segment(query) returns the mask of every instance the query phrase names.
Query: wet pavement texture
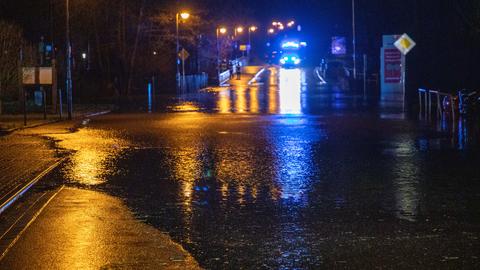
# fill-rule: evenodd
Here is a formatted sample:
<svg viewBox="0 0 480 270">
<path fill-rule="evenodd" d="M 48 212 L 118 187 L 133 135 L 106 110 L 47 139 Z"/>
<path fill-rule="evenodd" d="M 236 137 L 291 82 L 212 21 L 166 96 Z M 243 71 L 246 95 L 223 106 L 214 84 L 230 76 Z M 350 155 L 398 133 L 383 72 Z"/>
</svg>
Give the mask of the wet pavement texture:
<svg viewBox="0 0 480 270">
<path fill-rule="evenodd" d="M 61 149 L 72 151 L 70 159 L 50 176 L 75 187 L 99 190 L 121 198 L 138 219 L 168 234 L 185 248 L 205 269 L 304 269 L 335 268 L 479 268 L 480 244 L 480 157 L 478 131 L 465 122 L 455 123 L 412 120 L 400 112 L 380 107 L 370 99 L 337 89 L 330 89 L 319 84 L 310 69 L 283 69 L 269 68 L 258 83 L 251 86 L 240 84 L 183 96 L 177 103 L 158 109 L 171 111 L 167 113 L 110 114 L 93 119 L 76 133 L 51 135 Z"/>
<path fill-rule="evenodd" d="M 20 234 L 16 242 L 8 247 L 8 253 L 0 254 L 0 269 L 160 269 L 200 269 L 195 261 L 182 247 L 175 243 L 165 234 L 139 221 L 135 220 L 131 213 L 119 199 L 94 191 L 61 187 L 49 193 L 39 195 L 37 200 L 41 200 L 46 197 L 43 207 L 36 209 L 30 226 Z"/>
</svg>

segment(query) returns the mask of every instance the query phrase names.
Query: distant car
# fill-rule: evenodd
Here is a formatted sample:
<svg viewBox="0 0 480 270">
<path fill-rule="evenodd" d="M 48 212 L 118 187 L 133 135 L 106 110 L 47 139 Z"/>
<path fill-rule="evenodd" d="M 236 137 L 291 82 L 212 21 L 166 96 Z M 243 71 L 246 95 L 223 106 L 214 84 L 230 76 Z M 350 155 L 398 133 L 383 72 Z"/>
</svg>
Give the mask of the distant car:
<svg viewBox="0 0 480 270">
<path fill-rule="evenodd" d="M 281 66 L 288 68 L 291 67 L 296 67 L 300 65 L 301 61 L 301 60 L 300 56 L 296 53 L 289 52 L 287 53 L 283 53 L 279 61 Z"/>
</svg>

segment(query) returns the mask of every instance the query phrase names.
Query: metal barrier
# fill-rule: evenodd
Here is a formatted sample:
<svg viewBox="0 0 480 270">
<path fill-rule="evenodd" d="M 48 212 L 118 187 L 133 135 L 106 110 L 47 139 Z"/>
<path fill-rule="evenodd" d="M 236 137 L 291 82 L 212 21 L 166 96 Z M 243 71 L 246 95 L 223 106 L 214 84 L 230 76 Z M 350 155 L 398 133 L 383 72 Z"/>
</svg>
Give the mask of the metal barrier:
<svg viewBox="0 0 480 270">
<path fill-rule="evenodd" d="M 224 84 L 230 79 L 231 75 L 230 70 L 226 70 L 228 71 L 225 71 L 219 74 L 219 85 L 222 86 Z"/>
<path fill-rule="evenodd" d="M 185 76 L 185 80 L 183 83 L 181 80 L 181 87 L 182 93 L 185 93 L 194 92 L 200 89 L 207 87 L 208 83 L 208 76 L 205 72 L 200 74 L 188 75 Z"/>
<path fill-rule="evenodd" d="M 440 92 L 440 91 L 418 88 L 419 102 L 419 114 L 422 115 L 422 113 L 429 118 L 432 114 L 432 108 L 433 100 L 435 101 L 436 109 L 436 115 L 441 118 L 446 111 L 444 107 L 442 102 L 443 98 L 448 97 L 450 101 L 450 106 L 449 112 L 454 120 L 456 116 L 455 113 L 456 109 L 455 108 L 454 96 L 448 93 Z"/>
</svg>

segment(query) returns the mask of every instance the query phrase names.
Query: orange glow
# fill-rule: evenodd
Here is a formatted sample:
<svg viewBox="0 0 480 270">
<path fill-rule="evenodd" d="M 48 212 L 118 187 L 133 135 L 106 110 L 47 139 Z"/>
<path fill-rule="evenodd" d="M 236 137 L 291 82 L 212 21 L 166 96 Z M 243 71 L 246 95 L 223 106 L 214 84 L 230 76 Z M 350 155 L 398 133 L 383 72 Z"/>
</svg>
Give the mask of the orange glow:
<svg viewBox="0 0 480 270">
<path fill-rule="evenodd" d="M 258 90 L 259 89 L 255 88 L 256 87 L 250 89 L 250 112 L 254 113 L 258 113 L 259 111 L 258 91 Z"/>
<path fill-rule="evenodd" d="M 181 12 L 180 15 L 181 18 L 185 20 L 189 18 L 190 16 L 191 15 L 187 12 Z"/>
<path fill-rule="evenodd" d="M 269 30 L 268 28 L 268 33 L 272 34 L 276 31 L 272 28 L 270 28 Z"/>
<path fill-rule="evenodd" d="M 217 106 L 220 113 L 230 113 L 231 111 L 231 107 L 230 94 L 229 90 L 225 90 L 220 92 L 219 93 L 218 103 Z"/>
<path fill-rule="evenodd" d="M 249 28 L 251 32 L 255 32 L 257 29 L 257 27 L 256 26 L 252 26 Z"/>
<path fill-rule="evenodd" d="M 235 103 L 235 110 L 237 113 L 241 113 L 245 112 L 247 108 L 246 97 L 246 93 L 245 89 L 239 87 L 235 93 L 236 94 Z"/>
<path fill-rule="evenodd" d="M 219 33 L 222 34 L 226 34 L 227 33 L 227 29 L 225 27 L 221 27 L 220 29 L 219 27 Z"/>
<path fill-rule="evenodd" d="M 242 29 L 244 28 L 240 26 L 236 28 L 237 33 L 242 33 L 244 29 Z"/>
</svg>

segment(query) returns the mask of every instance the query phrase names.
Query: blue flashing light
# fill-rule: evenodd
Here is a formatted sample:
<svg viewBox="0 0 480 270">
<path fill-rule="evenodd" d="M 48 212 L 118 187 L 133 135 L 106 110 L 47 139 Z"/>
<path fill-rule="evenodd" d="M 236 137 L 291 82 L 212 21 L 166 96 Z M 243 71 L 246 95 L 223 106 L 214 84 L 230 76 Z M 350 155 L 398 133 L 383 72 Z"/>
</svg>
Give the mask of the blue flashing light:
<svg viewBox="0 0 480 270">
<path fill-rule="evenodd" d="M 286 49 L 287 48 L 299 48 L 300 46 L 301 45 L 297 42 L 291 41 L 286 41 L 288 42 L 284 42 L 282 45 L 282 48 Z"/>
</svg>

